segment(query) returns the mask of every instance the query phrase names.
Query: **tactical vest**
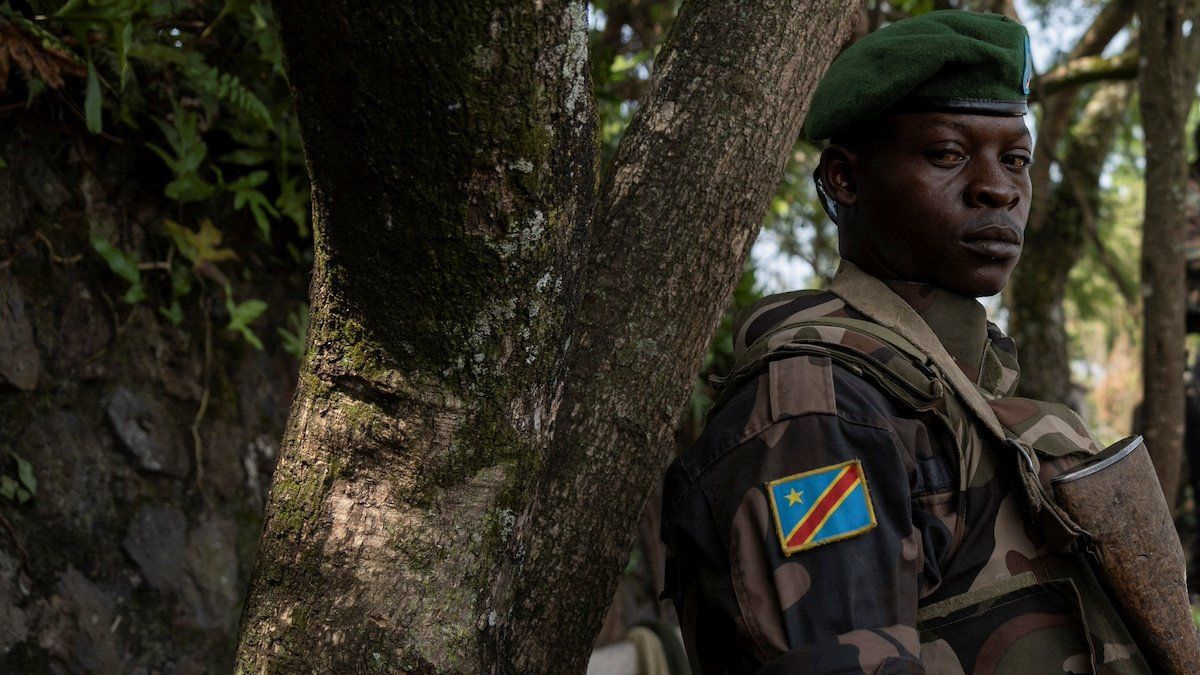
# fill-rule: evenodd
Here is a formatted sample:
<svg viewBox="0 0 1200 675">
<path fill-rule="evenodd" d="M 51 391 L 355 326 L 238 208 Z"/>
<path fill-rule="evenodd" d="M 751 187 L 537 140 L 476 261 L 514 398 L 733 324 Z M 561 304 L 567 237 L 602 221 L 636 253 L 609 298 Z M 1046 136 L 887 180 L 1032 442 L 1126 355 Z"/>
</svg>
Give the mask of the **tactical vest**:
<svg viewBox="0 0 1200 675">
<path fill-rule="evenodd" d="M 1074 449 L 1058 443 L 1022 442 L 1019 431 L 1001 424 L 981 391 L 961 372 L 923 322 L 874 302 L 864 292 L 880 292 L 876 287 L 856 288 L 836 280 L 832 291 L 872 320 L 837 317 L 817 317 L 778 324 L 757 339 L 742 353 L 727 376 L 709 378 L 720 392 L 708 414 L 708 420 L 729 400 L 738 386 L 758 376 L 772 361 L 805 355 L 823 357 L 867 380 L 914 412 L 936 414 L 952 432 L 957 444 L 960 490 L 965 490 L 968 478 L 964 450 L 972 429 L 987 441 L 984 449 L 1000 467 L 1007 464 L 1027 521 L 1036 523 L 1054 552 L 1051 577 L 1040 582 L 1027 572 L 918 608 L 918 623 L 927 673 L 985 672 L 1006 673 L 1075 672 L 1151 673 L 1149 668 L 1093 572 L 1089 559 L 1090 538 L 1059 508 L 1039 478 L 1038 467 Z M 1006 614 L 1037 614 L 1041 603 L 1051 603 L 1059 611 L 1068 604 L 1080 620 L 1075 628 L 1039 633 L 1039 644 L 1012 645 L 984 664 L 975 660 L 981 640 L 987 640 Z M 1090 663 L 1050 664 L 1039 658 L 1046 652 L 1063 653 L 1080 647 L 1091 656 Z M 1063 640 L 1053 648 L 1044 641 Z"/>
</svg>

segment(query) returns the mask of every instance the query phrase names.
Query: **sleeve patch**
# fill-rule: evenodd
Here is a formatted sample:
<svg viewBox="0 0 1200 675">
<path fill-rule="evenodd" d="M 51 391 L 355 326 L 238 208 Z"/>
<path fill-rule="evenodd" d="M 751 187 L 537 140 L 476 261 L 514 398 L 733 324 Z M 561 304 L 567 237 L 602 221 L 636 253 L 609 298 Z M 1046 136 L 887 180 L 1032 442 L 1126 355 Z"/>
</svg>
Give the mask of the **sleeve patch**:
<svg viewBox="0 0 1200 675">
<path fill-rule="evenodd" d="M 863 467 L 859 459 L 846 462 L 778 479 L 766 484 L 776 530 L 783 553 L 787 555 L 865 533 L 877 525 Z"/>
</svg>

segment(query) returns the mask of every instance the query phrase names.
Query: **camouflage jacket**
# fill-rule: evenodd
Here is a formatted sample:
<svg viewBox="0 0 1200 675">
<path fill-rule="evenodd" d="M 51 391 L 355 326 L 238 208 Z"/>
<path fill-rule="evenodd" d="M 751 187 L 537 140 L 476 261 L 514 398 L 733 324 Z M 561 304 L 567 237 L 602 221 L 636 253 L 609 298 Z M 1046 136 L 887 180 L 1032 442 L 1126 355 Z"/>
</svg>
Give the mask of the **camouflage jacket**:
<svg viewBox="0 0 1200 675">
<path fill-rule="evenodd" d="M 670 466 L 664 485 L 662 535 L 670 550 L 667 595 L 675 601 L 690 659 L 699 673 L 1031 673 L 1148 672 L 1144 661 L 1080 555 L 1060 552 L 1026 511 L 1001 447 L 959 415 L 946 414 L 952 396 L 904 397 L 844 361 L 811 351 L 769 361 L 765 369 L 745 381 L 732 383 L 695 444 Z M 1036 474 L 1043 482 L 1100 449 L 1078 417 L 1064 406 L 1012 397 L 1019 372 L 1014 343 L 989 322 L 979 302 L 922 284 L 894 282 L 887 285 L 919 313 L 1012 435 L 1036 451 Z M 767 330 L 809 319 L 865 318 L 831 292 L 799 291 L 764 298 L 735 320 L 735 356 L 759 347 Z M 832 347 L 845 346 L 883 361 L 902 357 L 897 351 L 854 331 L 808 326 L 771 336 L 772 345 L 808 335 Z"/>
</svg>

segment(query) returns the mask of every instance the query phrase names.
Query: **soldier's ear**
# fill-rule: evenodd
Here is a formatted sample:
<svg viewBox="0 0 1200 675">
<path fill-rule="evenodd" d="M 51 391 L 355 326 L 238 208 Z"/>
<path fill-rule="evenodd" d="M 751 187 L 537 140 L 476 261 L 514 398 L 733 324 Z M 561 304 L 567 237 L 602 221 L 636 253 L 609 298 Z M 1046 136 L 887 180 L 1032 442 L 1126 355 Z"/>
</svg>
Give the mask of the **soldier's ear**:
<svg viewBox="0 0 1200 675">
<path fill-rule="evenodd" d="M 818 172 L 818 176 L 827 195 L 841 207 L 853 207 L 857 196 L 857 173 L 859 162 L 858 154 L 848 147 L 836 144 L 830 144 L 822 152 Z"/>
</svg>

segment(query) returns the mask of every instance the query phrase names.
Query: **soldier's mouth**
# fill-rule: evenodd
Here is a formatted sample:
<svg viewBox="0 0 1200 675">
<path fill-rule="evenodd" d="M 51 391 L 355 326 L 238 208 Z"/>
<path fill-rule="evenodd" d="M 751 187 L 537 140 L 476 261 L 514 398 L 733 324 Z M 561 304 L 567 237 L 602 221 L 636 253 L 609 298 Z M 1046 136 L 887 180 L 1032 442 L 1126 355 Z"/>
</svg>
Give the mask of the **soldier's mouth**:
<svg viewBox="0 0 1200 675">
<path fill-rule="evenodd" d="M 1022 247 L 1022 233 L 1010 222 L 1003 221 L 990 223 L 979 227 L 969 229 L 962 239 L 963 245 L 970 251 L 976 254 L 993 259 L 1001 259 L 1006 260 L 1018 257 Z"/>
<path fill-rule="evenodd" d="M 972 253 L 992 259 L 1007 260 L 1019 257 L 1021 250 L 1021 244 L 1008 241 L 993 239 L 973 239 L 971 240 L 963 240 L 962 244 Z"/>
<path fill-rule="evenodd" d="M 1021 232 L 1014 226 L 1008 223 L 997 223 L 970 230 L 963 238 L 963 242 L 981 241 L 993 241 L 1019 245 L 1023 242 Z"/>
</svg>

